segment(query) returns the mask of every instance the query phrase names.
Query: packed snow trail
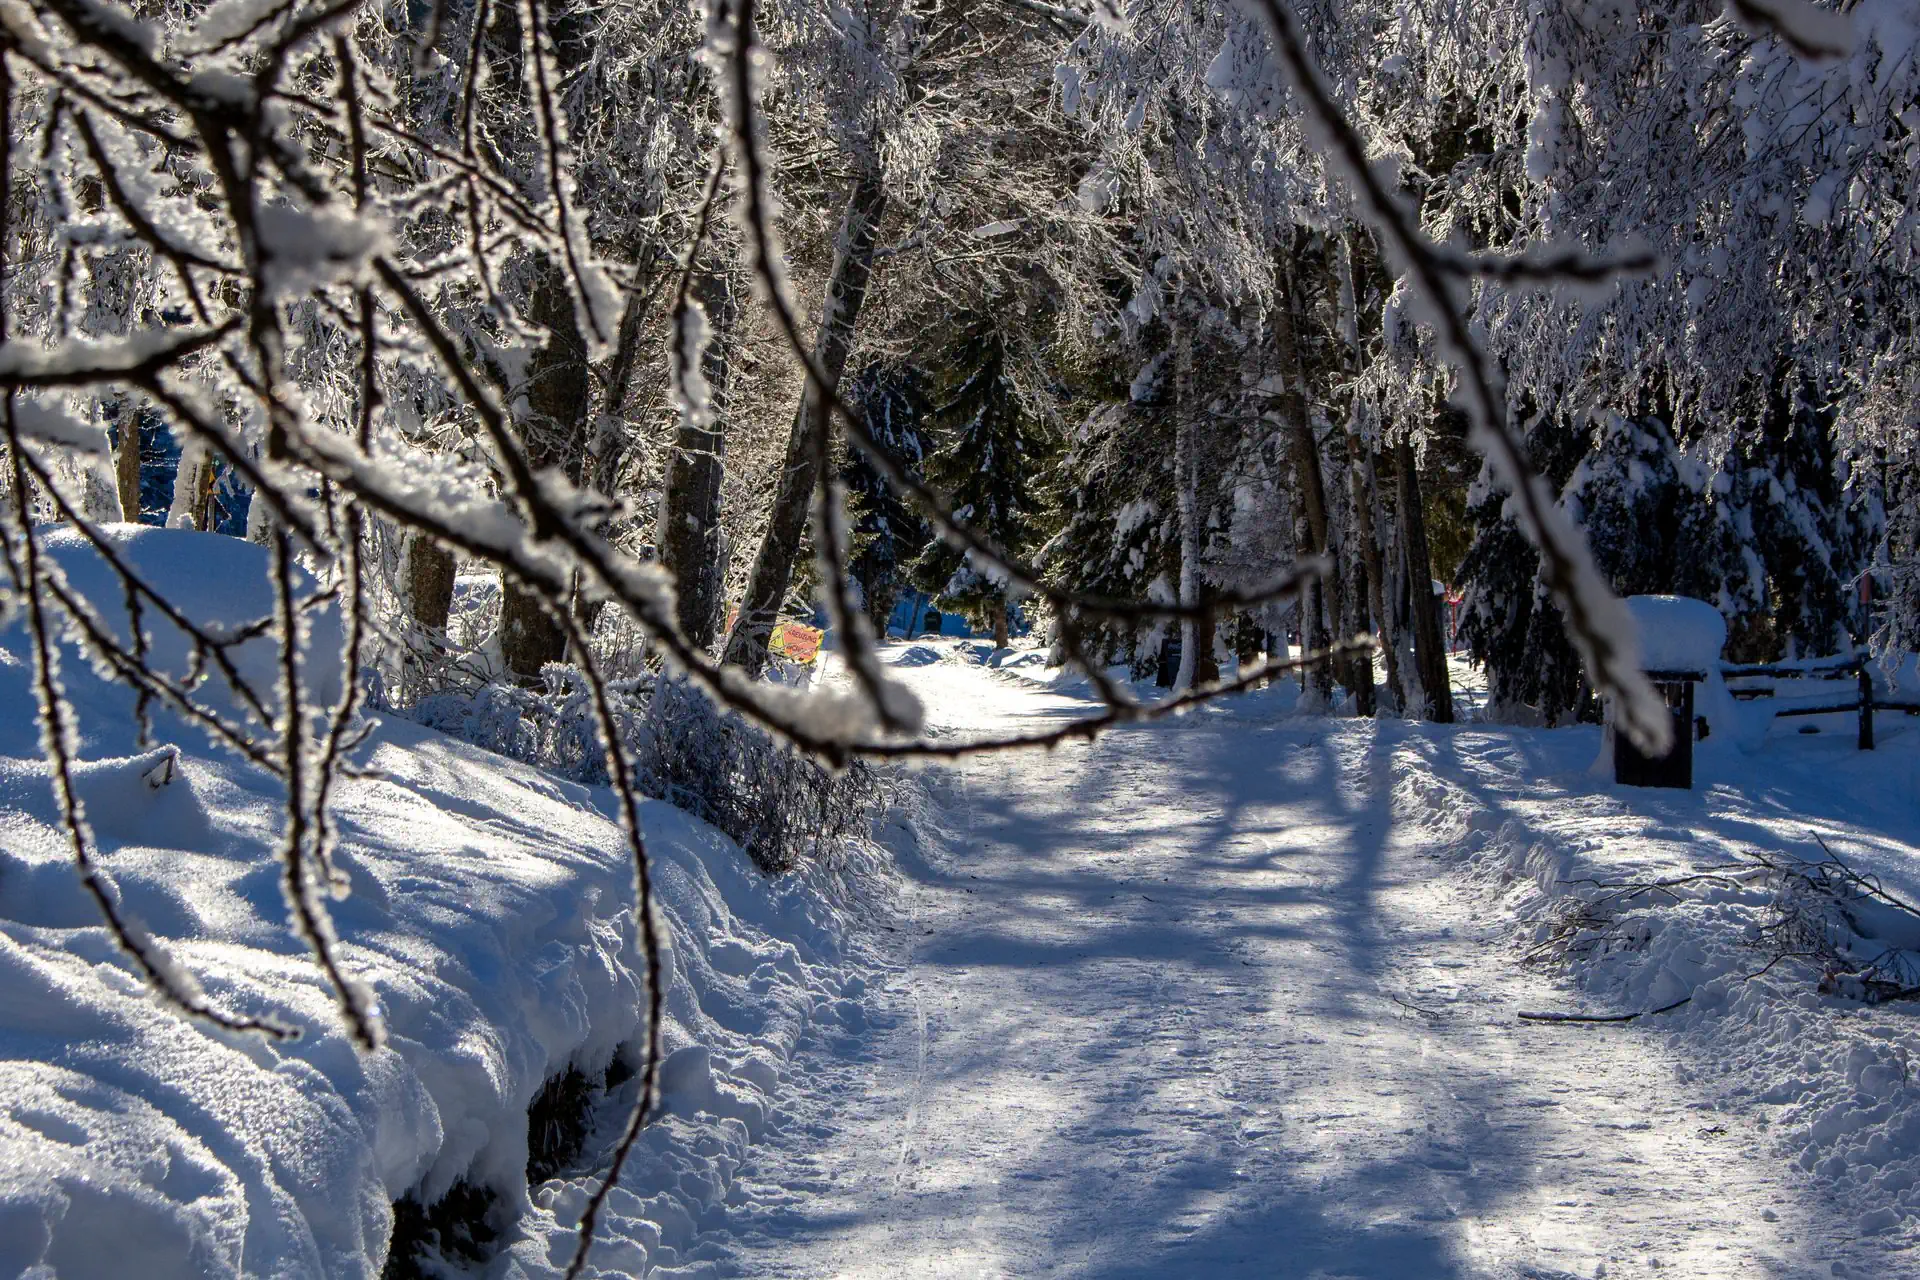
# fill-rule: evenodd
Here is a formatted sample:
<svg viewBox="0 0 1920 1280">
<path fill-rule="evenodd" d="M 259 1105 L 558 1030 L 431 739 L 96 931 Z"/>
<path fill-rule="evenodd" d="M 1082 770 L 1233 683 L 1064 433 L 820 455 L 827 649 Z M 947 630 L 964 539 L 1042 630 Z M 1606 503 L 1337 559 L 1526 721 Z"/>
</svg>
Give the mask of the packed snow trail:
<svg viewBox="0 0 1920 1280">
<path fill-rule="evenodd" d="M 1430 827 L 1394 817 L 1420 753 L 1396 747 L 1433 728 L 1285 716 L 1278 695 L 1259 695 L 1046 754 L 996 755 L 922 775 L 931 806 L 904 831 L 898 966 L 868 993 L 872 1026 L 822 1024 L 795 1056 L 779 1114 L 741 1172 L 722 1235 L 728 1273 L 764 1277 L 1362 1277 L 1897 1276 L 1912 1261 L 1861 1244 L 1800 1186 L 1747 1120 L 1712 1113 L 1653 1034 L 1635 1026 L 1540 1026 L 1517 1021 L 1515 1011 L 1566 1004 L 1553 979 L 1518 968 L 1505 926 L 1435 858 Z M 1088 705 L 920 645 L 889 650 L 940 730 L 958 736 L 1043 727 Z"/>
</svg>

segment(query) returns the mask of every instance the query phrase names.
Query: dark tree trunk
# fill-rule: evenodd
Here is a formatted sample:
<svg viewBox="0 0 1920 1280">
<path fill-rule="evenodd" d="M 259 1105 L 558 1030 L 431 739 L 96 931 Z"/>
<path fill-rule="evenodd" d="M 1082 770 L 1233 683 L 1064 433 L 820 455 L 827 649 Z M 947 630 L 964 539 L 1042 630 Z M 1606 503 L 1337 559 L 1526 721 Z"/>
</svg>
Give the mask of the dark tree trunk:
<svg viewBox="0 0 1920 1280">
<path fill-rule="evenodd" d="M 1432 572 L 1415 458 L 1411 445 L 1404 439 L 1394 446 L 1397 477 L 1397 503 L 1404 550 L 1416 665 L 1427 700 L 1426 719 L 1449 724 L 1453 717 L 1444 634 L 1432 589 Z M 1407 708 L 1409 714 L 1419 716 L 1420 708 Z"/>
<path fill-rule="evenodd" d="M 1385 568 L 1375 520 L 1375 503 L 1379 480 L 1379 469 L 1374 451 L 1363 443 L 1358 433 L 1349 435 L 1349 446 L 1355 458 L 1351 471 L 1356 525 L 1356 538 L 1359 542 L 1366 579 L 1366 597 L 1372 616 L 1372 629 L 1377 628 L 1385 667 L 1385 685 L 1392 700 L 1397 704 L 1401 688 L 1394 621 L 1385 599 Z"/>
<path fill-rule="evenodd" d="M 990 606 L 995 648 L 1004 649 L 1009 648 L 1010 640 L 1008 609 L 1005 599 L 994 599 Z"/>
<path fill-rule="evenodd" d="M 1220 668 L 1214 652 L 1217 627 L 1217 616 L 1209 611 L 1196 619 L 1193 628 L 1193 643 L 1195 647 L 1192 682 L 1194 687 L 1217 682 L 1220 678 Z M 1203 586 L 1201 594 L 1201 603 L 1211 603 L 1214 593 Z"/>
<path fill-rule="evenodd" d="M 816 461 L 820 436 L 830 429 L 828 398 L 809 382 L 795 415 L 766 530 L 755 559 L 741 609 L 726 646 L 725 659 L 755 677 L 765 668 L 770 634 L 789 587 L 810 508 L 810 500 L 819 481 Z M 886 207 L 886 193 L 876 172 L 861 173 L 849 194 L 813 354 L 831 392 L 836 392 L 853 344 L 855 329 L 870 278 L 876 234 Z"/>
<path fill-rule="evenodd" d="M 1296 523 L 1297 532 L 1306 534 L 1305 550 L 1323 555 L 1329 546 L 1325 483 L 1317 444 L 1313 434 L 1304 391 L 1304 366 L 1300 357 L 1290 292 L 1274 308 L 1273 329 L 1275 352 L 1285 387 L 1278 402 L 1288 439 L 1300 510 Z M 1326 606 L 1329 593 L 1338 598 L 1337 567 L 1330 569 L 1326 579 L 1310 583 L 1301 598 L 1301 639 L 1305 650 L 1326 649 L 1330 639 L 1327 623 L 1332 613 Z M 1325 704 L 1331 701 L 1334 672 L 1322 663 L 1304 675 L 1307 685 Z"/>
<path fill-rule="evenodd" d="M 676 581 L 678 623 L 690 642 L 702 649 L 711 648 L 720 629 L 728 551 L 721 521 L 729 363 L 727 346 L 738 315 L 730 279 L 720 270 L 706 270 L 695 277 L 693 294 L 706 312 L 712 337 L 702 358 L 702 372 L 710 394 L 710 414 L 700 419 L 683 411 L 665 466 L 656 539 L 662 564 Z"/>
<path fill-rule="evenodd" d="M 1349 431 L 1347 439 L 1349 495 L 1353 521 L 1353 537 L 1358 553 L 1357 565 L 1359 582 L 1352 585 L 1351 594 L 1359 630 L 1371 634 L 1376 628 L 1385 629 L 1381 558 L 1375 536 L 1371 460 L 1358 431 Z M 1358 714 L 1370 716 L 1378 713 L 1374 683 L 1372 655 L 1366 654 L 1357 659 L 1354 665 L 1364 673 L 1364 681 L 1356 690 Z M 1395 688 L 1392 653 L 1388 649 L 1388 688 Z"/>
<path fill-rule="evenodd" d="M 119 437 L 115 452 L 116 480 L 123 521 L 136 524 L 140 518 L 141 449 L 138 411 L 127 399 L 119 401 L 116 425 Z"/>
<path fill-rule="evenodd" d="M 589 389 L 589 366 L 586 346 L 579 329 L 571 293 L 557 265 L 544 262 L 528 306 L 527 319 L 547 331 L 548 340 L 528 363 L 523 392 L 529 411 L 520 424 L 527 458 L 536 471 L 563 466 L 577 483 L 585 458 L 584 437 Z M 567 635 L 560 621 L 549 615 L 536 594 L 523 591 L 503 573 L 499 643 L 508 671 L 524 684 L 536 681 L 544 664 L 565 660 Z"/>
<path fill-rule="evenodd" d="M 455 561 L 452 552 L 429 538 L 415 532 L 408 537 L 404 580 L 411 621 L 435 635 L 443 634 L 448 626 L 455 583 Z"/>
</svg>

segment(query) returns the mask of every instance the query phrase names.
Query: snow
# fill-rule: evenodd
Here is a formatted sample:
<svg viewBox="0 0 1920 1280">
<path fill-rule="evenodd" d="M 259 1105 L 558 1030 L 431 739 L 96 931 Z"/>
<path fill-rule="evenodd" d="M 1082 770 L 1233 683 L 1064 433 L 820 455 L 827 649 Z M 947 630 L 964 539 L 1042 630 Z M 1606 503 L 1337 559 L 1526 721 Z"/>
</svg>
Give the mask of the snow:
<svg viewBox="0 0 1920 1280">
<path fill-rule="evenodd" d="M 1522 963 L 1539 891 L 1507 861 L 1557 829 L 1598 854 L 1691 859 L 1690 824 L 1709 814 L 1708 839 L 1798 841 L 1793 806 L 1911 868 L 1919 835 L 1910 745 L 1863 759 L 1839 742 L 1775 735 L 1757 763 L 1700 766 L 1712 789 L 1689 795 L 1625 791 L 1584 776 L 1598 733 L 1298 717 L 1289 684 L 1058 751 L 928 771 L 892 832 L 903 883 L 890 969 L 871 978 L 866 1036 L 823 1027 L 804 1042 L 796 1087 L 740 1175 L 746 1193 L 714 1231 L 727 1274 L 773 1277 L 1120 1276 L 1824 1277 L 1912 1275 L 1916 1225 L 1898 1188 L 1920 1145 L 1905 1116 L 1899 1057 L 1920 1047 L 1898 1015 L 1816 997 L 1805 974 L 1750 1003 L 1613 1027 L 1521 1023 L 1519 1010 L 1631 1009 L 1662 994 L 1662 967 L 1687 975 L 1681 941 L 1628 990 Z M 1088 710 L 1066 683 L 914 644 L 886 651 L 944 737 L 1029 728 Z M 1753 1017 L 1775 1054 L 1756 1070 L 1731 1070 L 1749 1036 Z M 1854 824 L 1844 817 L 1859 795 L 1879 794 Z M 1849 777 L 1845 795 L 1819 780 L 1837 770 Z"/>
<path fill-rule="evenodd" d="M 213 639 L 233 639 L 274 612 L 264 548 L 233 538 L 133 524 L 106 524 L 98 528 L 113 556 Z M 102 553 L 73 528 L 58 528 L 44 532 L 41 544 L 50 560 L 122 645 L 131 646 L 131 621 L 121 580 Z M 306 621 L 309 648 L 303 659 L 307 703 L 331 706 L 340 693 L 342 631 L 332 602 L 314 602 L 317 585 L 305 571 L 295 570 L 295 600 Z M 152 669 L 189 684 L 195 667 L 194 640 L 145 601 L 140 616 Z M 234 671 L 271 709 L 278 703 L 278 649 L 270 636 L 260 635 L 225 646 Z M 65 666 L 70 696 L 86 702 L 82 717 L 93 711 L 115 725 L 131 724 L 132 691 L 91 682 L 75 686 L 76 663 Z M 225 675 L 211 675 L 197 692 L 203 703 L 232 715 L 241 704 Z M 23 655 L 17 634 L 8 641 Z"/>
<path fill-rule="evenodd" d="M 1770 893 L 1740 882 L 1641 896 L 1590 946 L 1556 965 L 1528 961 L 1572 906 L 1619 884 L 1827 844 L 1907 901 L 1920 900 L 1920 726 L 1886 716 L 1877 753 L 1856 752 L 1844 717 L 1766 731 L 1746 752 L 1702 751 L 1693 792 L 1627 790 L 1584 771 L 1600 733 L 1302 715 L 1295 683 L 1045 753 L 984 756 L 896 777 L 889 878 L 868 857 L 769 883 L 718 833 L 660 803 L 643 812 L 669 950 L 662 1103 L 609 1207 L 588 1276 L 895 1276 L 1780 1277 L 1913 1275 L 1920 1241 L 1920 1036 L 1903 1004 L 1868 1005 L 1755 947 Z M 349 898 L 334 905 L 348 969 L 374 987 L 391 1028 L 390 1048 L 357 1056 L 278 896 L 276 784 L 161 715 L 156 747 L 135 749 L 123 693 L 68 661 L 85 762 L 76 776 L 121 900 L 224 1007 L 299 1024 L 304 1038 L 283 1045 L 215 1035 L 146 1000 L 74 881 L 30 724 L 20 633 L 0 634 L 0 1217 L 0 1275 L 143 1276 L 378 1274 L 396 1197 L 436 1197 L 459 1179 L 495 1188 L 506 1240 L 478 1275 L 547 1280 L 570 1260 L 578 1216 L 633 1100 L 634 1080 L 607 1090 L 576 1166 L 528 1186 L 528 1102 L 563 1069 L 634 1061 L 644 1003 L 628 860 L 605 797 L 404 723 L 381 725 L 337 794 Z M 881 656 L 942 741 L 1048 727 L 1091 710 L 1085 679 L 1045 665 L 1043 649 L 947 640 L 886 645 Z M 239 541 L 168 531 L 114 533 L 200 622 L 238 626 L 265 555 Z M 1903 912 L 1856 909 L 1850 947 L 1914 947 L 1920 930 Z M 1685 998 L 1673 1011 L 1608 1026 L 1520 1021 L 1519 1012 L 1643 1013 Z M 69 544 L 57 553 L 76 584 L 101 571 Z"/>
<path fill-rule="evenodd" d="M 1648 671 L 1683 671 L 1704 673 L 1717 671 L 1727 636 L 1726 620 L 1712 604 L 1698 600 L 1665 594 L 1626 597 L 1625 603 L 1639 632 L 1641 661 Z"/>
<path fill-rule="evenodd" d="M 159 748 L 136 753 L 128 692 L 108 685 L 70 657 L 64 667 L 84 757 L 76 778 L 121 902 L 224 1007 L 297 1025 L 304 1035 L 286 1044 L 217 1034 L 148 1000 L 75 878 L 36 741 L 23 633 L 0 633 L 0 1274 L 42 1277 L 375 1276 L 384 1263 L 396 1197 L 438 1198 L 457 1179 L 495 1188 L 517 1235 L 497 1265 L 502 1275 L 551 1276 L 569 1259 L 584 1176 L 527 1187 L 528 1102 L 570 1064 L 594 1076 L 618 1056 L 637 1066 L 646 1003 L 629 853 L 607 797 L 402 722 L 380 724 L 335 793 L 339 865 L 352 894 L 332 907 L 350 974 L 372 985 L 390 1029 L 389 1047 L 363 1057 L 352 1050 L 327 987 L 288 926 L 276 860 L 282 788 L 261 770 L 211 751 L 193 728 L 157 713 Z M 666 1119 L 649 1131 L 626 1187 L 615 1193 L 604 1266 L 672 1263 L 691 1223 L 725 1195 L 742 1147 L 758 1132 L 801 1029 L 851 981 L 827 874 L 769 884 L 726 838 L 676 809 L 651 801 L 642 809 L 667 945 Z M 231 629 L 267 609 L 263 550 L 219 536 L 123 527 L 108 530 L 114 544 L 199 624 Z M 105 566 L 68 531 L 45 531 L 46 547 L 104 616 L 125 627 Z M 171 662 L 185 638 L 147 611 L 158 659 Z M 632 1103 L 632 1083 L 605 1104 L 608 1130 Z"/>
</svg>

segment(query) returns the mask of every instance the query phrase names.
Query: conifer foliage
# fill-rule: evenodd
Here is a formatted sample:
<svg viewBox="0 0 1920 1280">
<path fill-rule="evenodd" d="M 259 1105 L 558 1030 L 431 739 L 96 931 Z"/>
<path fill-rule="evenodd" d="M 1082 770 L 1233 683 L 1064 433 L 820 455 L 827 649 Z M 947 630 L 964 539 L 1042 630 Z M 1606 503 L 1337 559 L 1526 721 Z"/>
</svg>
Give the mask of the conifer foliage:
<svg viewBox="0 0 1920 1280">
<path fill-rule="evenodd" d="M 1056 447 L 1044 423 L 1026 407 L 1012 375 L 1008 337 L 993 316 L 978 314 L 966 317 L 945 357 L 950 369 L 943 399 L 930 415 L 945 441 L 926 461 L 928 479 L 950 500 L 956 515 L 1003 548 L 1023 557 L 1037 547 L 1047 533 L 1042 481 Z M 915 561 L 911 573 L 915 585 L 936 595 L 942 608 L 960 609 L 993 631 L 996 647 L 1005 647 L 1009 638 L 1009 610 L 1017 596 L 1005 578 L 981 567 L 945 543 L 935 543 Z"/>
<path fill-rule="evenodd" d="M 931 528 L 923 516 L 886 480 L 863 453 L 850 451 L 840 475 L 847 492 L 851 528 L 849 570 L 869 619 L 881 630 L 906 586 L 908 569 L 934 539 Z M 929 410 L 925 372 L 916 366 L 874 364 L 862 371 L 850 389 L 849 401 L 860 408 L 880 445 L 901 465 L 917 477 L 922 472 L 928 446 L 926 438 Z"/>
</svg>

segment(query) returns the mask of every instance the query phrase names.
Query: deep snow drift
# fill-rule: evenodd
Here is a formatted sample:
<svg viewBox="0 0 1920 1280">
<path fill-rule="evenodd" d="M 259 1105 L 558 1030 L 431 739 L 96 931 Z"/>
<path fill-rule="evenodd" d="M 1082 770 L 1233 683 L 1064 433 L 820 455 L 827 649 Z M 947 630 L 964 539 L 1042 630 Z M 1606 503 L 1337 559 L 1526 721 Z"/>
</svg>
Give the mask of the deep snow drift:
<svg viewBox="0 0 1920 1280">
<path fill-rule="evenodd" d="M 23 628 L 0 634 L 0 1274 L 48 1277 L 378 1276 L 398 1197 L 437 1200 L 457 1178 L 495 1189 L 505 1252 L 491 1265 L 496 1274 L 550 1275 L 571 1256 L 582 1180 L 566 1175 L 528 1192 L 528 1105 L 545 1083 L 574 1066 L 595 1079 L 619 1057 L 636 1066 L 645 1004 L 629 854 L 601 796 L 402 722 L 382 725 L 356 759 L 368 772 L 339 783 L 340 865 L 353 891 L 333 908 L 349 968 L 374 988 L 391 1031 L 389 1048 L 356 1056 L 312 961 L 289 929 L 275 855 L 280 785 L 164 714 L 155 730 L 178 757 L 169 781 L 152 786 L 153 757 L 136 759 L 130 692 L 105 683 L 69 652 L 64 679 L 82 728 L 80 788 L 121 901 L 226 1008 L 293 1023 L 305 1034 L 285 1045 L 209 1032 L 149 1000 L 77 883 L 36 741 Z M 622 1276 L 672 1262 L 721 1199 L 813 1010 L 848 982 L 838 912 L 819 877 L 768 884 L 726 838 L 665 804 L 648 803 L 644 815 L 668 946 L 665 1109 L 616 1196 L 596 1264 Z M 268 612 L 264 552 L 231 538 L 118 525 L 112 540 L 198 622 L 242 626 Z M 92 552 L 67 533 L 47 539 L 73 580 L 124 633 L 125 614 Z M 178 632 L 156 625 L 156 658 L 178 670 L 186 657 Z M 633 1100 L 631 1082 L 600 1109 L 613 1122 Z M 313 663 L 317 693 L 329 679 L 323 646 Z"/>
</svg>

